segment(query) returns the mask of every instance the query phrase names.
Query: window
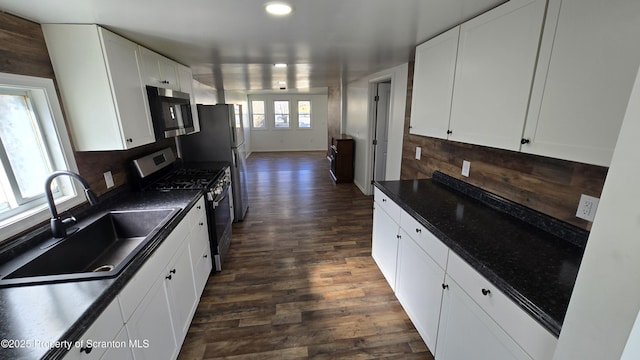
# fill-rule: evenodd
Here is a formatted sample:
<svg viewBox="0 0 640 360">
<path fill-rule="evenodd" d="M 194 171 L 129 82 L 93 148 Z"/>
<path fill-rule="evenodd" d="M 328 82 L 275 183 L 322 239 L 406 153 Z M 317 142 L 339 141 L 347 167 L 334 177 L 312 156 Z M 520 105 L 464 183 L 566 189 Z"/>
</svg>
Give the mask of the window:
<svg viewBox="0 0 640 360">
<path fill-rule="evenodd" d="M 265 114 L 265 102 L 261 100 L 251 100 L 252 123 L 252 128 L 257 129 L 266 129 Z"/>
<path fill-rule="evenodd" d="M 311 128 L 311 101 L 307 100 L 298 101 L 298 128 L 307 129 Z"/>
<path fill-rule="evenodd" d="M 13 212 L 9 211 L 23 206 L 43 198 L 43 185 L 47 176 L 52 170 L 51 162 L 41 134 L 42 130 L 37 120 L 29 91 L 18 91 L 8 88 L 0 88 L 0 145 L 0 162 L 2 166 L 0 170 L 0 218 L 6 217 Z"/>
<path fill-rule="evenodd" d="M 44 183 L 46 178 L 52 171 L 65 169 L 77 172 L 54 85 L 52 80 L 18 75 L 0 73 L 0 228 L 3 234 L 0 241 L 41 222 L 48 218 L 48 209 L 44 195 Z M 60 204 L 59 211 L 63 211 L 78 204 L 84 200 L 70 179 L 60 178 L 54 182 L 53 190 L 56 203 Z"/>
<path fill-rule="evenodd" d="M 289 117 L 289 101 L 274 101 L 274 124 L 275 128 L 290 128 Z"/>
</svg>

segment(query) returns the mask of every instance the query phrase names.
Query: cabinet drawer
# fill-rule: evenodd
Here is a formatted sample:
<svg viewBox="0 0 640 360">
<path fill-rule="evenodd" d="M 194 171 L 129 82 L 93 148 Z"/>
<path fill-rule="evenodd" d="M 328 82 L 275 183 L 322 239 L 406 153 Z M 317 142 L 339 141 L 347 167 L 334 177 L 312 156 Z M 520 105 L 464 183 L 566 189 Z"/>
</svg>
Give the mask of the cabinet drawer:
<svg viewBox="0 0 640 360">
<path fill-rule="evenodd" d="M 440 267 L 444 269 L 446 268 L 448 253 L 448 248 L 437 238 L 414 218 L 402 209 L 400 217 L 400 226 Z"/>
<path fill-rule="evenodd" d="M 510 299 L 457 255 L 451 251 L 448 262 L 447 272 L 456 283 L 501 327 L 534 359 L 551 359 L 555 350 L 557 339 Z"/>
<path fill-rule="evenodd" d="M 378 188 L 374 188 L 374 200 L 376 204 L 380 207 L 395 221 L 399 224 L 401 208 Z"/>
</svg>

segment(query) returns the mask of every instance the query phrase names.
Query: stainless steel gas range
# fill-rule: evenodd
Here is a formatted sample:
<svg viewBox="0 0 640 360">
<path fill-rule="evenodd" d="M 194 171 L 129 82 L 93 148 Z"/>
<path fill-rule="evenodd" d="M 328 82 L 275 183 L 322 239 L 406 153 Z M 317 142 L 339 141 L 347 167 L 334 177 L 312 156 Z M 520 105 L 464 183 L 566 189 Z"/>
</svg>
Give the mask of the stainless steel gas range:
<svg viewBox="0 0 640 360">
<path fill-rule="evenodd" d="M 230 194 L 231 176 L 230 167 L 227 162 L 183 162 L 175 157 L 170 147 L 139 158 L 133 161 L 133 170 L 136 186 L 142 191 L 162 191 L 203 190 L 206 200 L 206 210 L 211 249 L 215 262 L 215 271 L 221 271 L 224 259 L 230 247 L 232 235 L 233 207 L 232 198 Z"/>
</svg>

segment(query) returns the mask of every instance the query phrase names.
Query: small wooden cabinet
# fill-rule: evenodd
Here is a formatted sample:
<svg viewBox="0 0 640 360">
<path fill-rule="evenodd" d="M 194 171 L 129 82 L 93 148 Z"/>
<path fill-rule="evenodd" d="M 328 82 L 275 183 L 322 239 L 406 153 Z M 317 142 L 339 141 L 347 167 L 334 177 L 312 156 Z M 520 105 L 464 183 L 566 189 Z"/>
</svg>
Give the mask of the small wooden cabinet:
<svg viewBox="0 0 640 360">
<path fill-rule="evenodd" d="M 330 161 L 331 159 L 330 172 L 331 176 L 336 183 L 345 183 L 353 181 L 354 171 L 354 166 L 353 162 L 354 156 L 354 139 L 346 135 L 341 135 L 340 137 L 332 139 L 332 144 L 330 150 Z"/>
</svg>

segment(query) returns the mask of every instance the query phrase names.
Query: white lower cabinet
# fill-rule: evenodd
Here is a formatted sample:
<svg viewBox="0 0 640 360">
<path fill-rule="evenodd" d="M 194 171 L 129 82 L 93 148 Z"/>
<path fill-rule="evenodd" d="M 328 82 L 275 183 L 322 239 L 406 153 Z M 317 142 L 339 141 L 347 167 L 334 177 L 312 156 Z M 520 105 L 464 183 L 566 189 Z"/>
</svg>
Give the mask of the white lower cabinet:
<svg viewBox="0 0 640 360">
<path fill-rule="evenodd" d="M 442 286 L 446 272 L 402 229 L 400 244 L 399 244 L 396 287 L 396 295 L 412 322 L 427 345 L 433 352 L 436 348 L 436 342 L 442 297 Z"/>
<path fill-rule="evenodd" d="M 148 347 L 140 346 L 132 348 L 136 360 L 172 359 L 176 358 L 179 350 L 176 340 L 171 315 L 169 296 L 167 289 L 164 284 L 164 278 L 158 278 L 147 295 L 143 300 L 136 311 L 127 322 L 126 327 L 131 341 L 141 344 L 148 341 Z"/>
<path fill-rule="evenodd" d="M 392 279 L 395 294 L 419 333 L 437 360 L 465 360 L 469 359 L 490 360 L 532 359 L 542 360 L 552 359 L 558 339 L 553 335 L 461 258 L 453 252 L 414 218 L 376 189 L 373 230 L 372 255 L 387 280 Z M 397 206 L 399 219 L 394 220 L 387 212 L 394 213 Z M 382 198 L 386 199 L 384 205 L 380 205 Z"/>
<path fill-rule="evenodd" d="M 447 288 L 444 293 L 437 344 L 434 357 L 439 360 L 461 360 L 476 359 L 480 360 L 519 359 L 531 359 L 506 332 L 473 301 L 448 274 L 445 281 Z"/>
<path fill-rule="evenodd" d="M 117 359 L 131 359 L 132 355 L 127 345 L 124 350 L 119 352 L 120 356 L 116 357 L 111 356 L 113 346 L 101 346 L 101 344 L 110 343 L 114 343 L 120 339 L 122 333 L 126 334 L 119 304 L 117 300 L 113 300 L 102 313 L 87 330 L 64 357 L 65 360 L 70 360 Z"/>
<path fill-rule="evenodd" d="M 197 297 L 201 296 L 205 287 L 213 267 L 210 244 L 209 242 L 208 229 L 206 220 L 206 216 L 203 212 L 193 227 L 191 235 L 191 244 L 190 248 L 193 270 L 194 283 Z"/>
<path fill-rule="evenodd" d="M 136 359 L 176 359 L 187 332 L 199 301 L 199 298 L 211 268 L 201 267 L 197 269 L 193 266 L 198 262 L 192 259 L 192 248 L 197 248 L 199 253 L 206 253 L 208 245 L 208 233 L 204 208 L 204 198 L 201 198 L 156 252 L 145 265 L 120 293 L 121 302 L 128 305 L 122 307 L 130 339 L 144 345 L 146 341 L 149 346 L 137 346 L 132 349 Z M 148 292 L 144 291 L 143 279 L 150 282 L 150 278 L 154 278 L 153 287 Z M 125 310 L 135 308 L 129 319 Z M 142 301 L 138 300 L 143 292 Z M 163 266 L 158 270 L 159 265 Z"/>
<path fill-rule="evenodd" d="M 170 307 L 175 335 L 179 339 L 180 343 L 186 334 L 190 324 L 198 302 L 199 296 L 196 296 L 194 281 L 192 264 L 189 247 L 189 243 L 185 243 L 180 249 L 178 254 L 165 270 L 164 283 L 169 299 Z"/>
<path fill-rule="evenodd" d="M 374 220 L 373 224 L 372 247 L 372 255 L 385 278 L 391 287 L 395 292 L 396 282 L 396 268 L 399 237 L 399 226 L 395 220 L 385 212 L 381 205 L 376 204 L 373 216 Z"/>
<path fill-rule="evenodd" d="M 106 351 L 100 359 L 103 360 L 125 360 L 134 359 L 131 347 L 132 344 L 129 341 L 129 336 L 124 325 L 114 340 L 112 346 L 108 347 Z M 139 345 L 144 346 L 144 343 Z"/>
</svg>

